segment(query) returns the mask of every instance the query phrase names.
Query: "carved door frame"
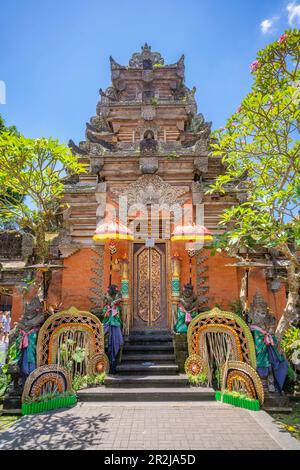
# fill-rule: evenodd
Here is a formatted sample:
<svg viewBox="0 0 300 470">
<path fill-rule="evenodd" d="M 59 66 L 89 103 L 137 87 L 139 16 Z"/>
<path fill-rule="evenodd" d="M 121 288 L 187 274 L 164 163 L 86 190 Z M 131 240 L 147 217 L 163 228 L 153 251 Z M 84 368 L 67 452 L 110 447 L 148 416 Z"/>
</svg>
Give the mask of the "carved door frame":
<svg viewBox="0 0 300 470">
<path fill-rule="evenodd" d="M 154 249 L 156 245 L 163 244 L 165 245 L 164 252 L 164 258 L 165 256 L 164 265 L 164 273 L 163 273 L 165 281 L 165 296 L 166 324 L 162 329 L 170 328 L 171 321 L 170 302 L 170 272 L 171 263 L 170 259 L 169 244 L 169 240 L 161 240 L 159 239 L 155 241 Z M 135 257 L 135 245 L 140 245 L 140 249 L 136 251 L 136 253 L 140 250 L 145 247 L 145 240 L 141 239 L 140 240 L 134 241 L 131 247 L 131 299 L 131 329 L 134 325 L 134 317 L 136 309 L 135 300 L 136 281 L 136 277 L 134 261 Z M 154 328 L 149 326 L 145 326 L 145 329 L 149 329 Z M 155 327 L 155 328 L 159 329 L 159 326 Z"/>
</svg>

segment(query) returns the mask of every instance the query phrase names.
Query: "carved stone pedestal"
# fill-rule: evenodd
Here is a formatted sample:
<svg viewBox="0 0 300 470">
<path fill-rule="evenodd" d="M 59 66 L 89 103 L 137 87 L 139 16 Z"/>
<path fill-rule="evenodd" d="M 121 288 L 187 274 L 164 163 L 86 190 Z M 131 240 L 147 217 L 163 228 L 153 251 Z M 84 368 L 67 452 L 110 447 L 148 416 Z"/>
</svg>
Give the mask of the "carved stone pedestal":
<svg viewBox="0 0 300 470">
<path fill-rule="evenodd" d="M 7 394 L 4 399 L 3 406 L 2 415 L 17 415 L 21 414 L 21 403 L 22 405 L 21 399 L 21 395 L 17 396 L 11 395 Z"/>
<path fill-rule="evenodd" d="M 188 356 L 187 334 L 174 334 L 173 339 L 175 355 L 175 360 L 177 365 L 178 365 L 180 374 L 185 372 L 184 367 L 185 362 Z"/>
</svg>

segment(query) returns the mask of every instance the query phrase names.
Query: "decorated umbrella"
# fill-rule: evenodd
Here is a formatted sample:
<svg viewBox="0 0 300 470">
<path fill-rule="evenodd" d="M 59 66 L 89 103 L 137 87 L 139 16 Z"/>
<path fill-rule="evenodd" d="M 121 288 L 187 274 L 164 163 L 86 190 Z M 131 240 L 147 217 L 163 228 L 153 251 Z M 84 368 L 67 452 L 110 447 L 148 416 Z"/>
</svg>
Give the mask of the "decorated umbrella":
<svg viewBox="0 0 300 470">
<path fill-rule="evenodd" d="M 251 268 L 259 267 L 263 268 L 268 267 L 273 267 L 273 265 L 269 263 L 265 263 L 252 261 L 247 257 L 245 260 L 239 261 L 235 263 L 226 265 L 224 266 L 231 267 L 240 267 L 245 269 L 245 303 L 244 312 L 243 312 L 246 319 L 247 320 L 248 311 L 249 295 L 249 273 Z"/>
<path fill-rule="evenodd" d="M 115 241 L 122 240 L 126 240 L 131 241 L 134 239 L 132 231 L 125 225 L 118 221 L 112 221 L 110 222 L 106 222 L 98 226 L 93 237 L 93 241 L 98 241 L 105 242 L 109 241 L 110 257 L 110 271 L 109 284 L 111 284 L 112 272 L 112 255 L 116 252 Z"/>
<path fill-rule="evenodd" d="M 180 225 L 175 228 L 171 236 L 171 241 L 181 241 L 193 243 L 200 243 L 204 244 L 213 240 L 213 237 L 211 233 L 205 226 L 196 224 L 195 223 L 191 223 L 186 225 Z M 189 273 L 190 285 L 192 281 L 192 263 L 191 259 L 197 252 L 193 249 L 188 249 L 189 259 Z"/>
</svg>

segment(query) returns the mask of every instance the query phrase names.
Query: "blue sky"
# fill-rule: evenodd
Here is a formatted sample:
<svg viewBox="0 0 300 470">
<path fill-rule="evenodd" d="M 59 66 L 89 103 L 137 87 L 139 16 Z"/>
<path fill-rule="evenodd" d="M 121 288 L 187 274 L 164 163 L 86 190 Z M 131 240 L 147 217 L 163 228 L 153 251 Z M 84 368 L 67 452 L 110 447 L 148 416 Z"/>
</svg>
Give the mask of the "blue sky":
<svg viewBox="0 0 300 470">
<path fill-rule="evenodd" d="M 227 118 L 237 107 L 251 85 L 250 63 L 255 59 L 256 51 L 277 38 L 289 25 L 300 26 L 300 2 L 279 0 L 115 0 L 0 0 L 0 81 L 4 81 L 6 86 L 6 104 L 0 104 L 0 112 L 8 124 L 15 124 L 21 132 L 30 137 L 52 136 L 66 142 L 71 138 L 76 142 L 84 139 L 85 124 L 95 112 L 99 88 L 106 88 L 110 83 L 109 55 L 113 56 L 117 62 L 126 65 L 133 52 L 137 52 L 145 41 L 152 45 L 152 50 L 161 52 L 167 63 L 174 63 L 184 52 L 186 59 L 186 84 L 197 88 L 198 111 L 203 113 L 206 119 L 213 122 L 213 128 L 223 126 Z"/>
</svg>

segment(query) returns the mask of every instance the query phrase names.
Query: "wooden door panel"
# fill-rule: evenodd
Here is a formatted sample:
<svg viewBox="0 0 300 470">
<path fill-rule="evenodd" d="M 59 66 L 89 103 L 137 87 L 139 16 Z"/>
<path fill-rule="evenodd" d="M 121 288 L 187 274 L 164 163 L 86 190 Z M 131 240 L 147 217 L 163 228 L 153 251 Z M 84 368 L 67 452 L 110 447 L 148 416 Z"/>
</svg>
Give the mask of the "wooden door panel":
<svg viewBox="0 0 300 470">
<path fill-rule="evenodd" d="M 150 298 L 149 285 L 149 278 L 150 274 L 149 269 L 150 253 L 148 249 L 144 249 L 138 254 L 137 259 L 137 268 L 138 272 L 137 281 L 137 314 L 140 319 L 148 324 L 149 320 L 149 303 Z"/>
<path fill-rule="evenodd" d="M 152 248 L 146 248 L 144 245 L 136 244 L 134 248 L 134 323 L 134 328 L 167 328 L 166 288 L 166 271 L 165 244 L 162 243 Z"/>
</svg>

